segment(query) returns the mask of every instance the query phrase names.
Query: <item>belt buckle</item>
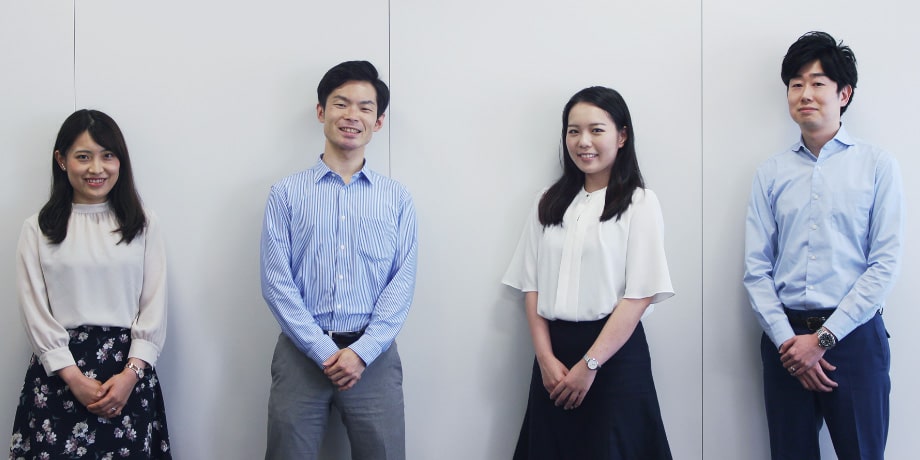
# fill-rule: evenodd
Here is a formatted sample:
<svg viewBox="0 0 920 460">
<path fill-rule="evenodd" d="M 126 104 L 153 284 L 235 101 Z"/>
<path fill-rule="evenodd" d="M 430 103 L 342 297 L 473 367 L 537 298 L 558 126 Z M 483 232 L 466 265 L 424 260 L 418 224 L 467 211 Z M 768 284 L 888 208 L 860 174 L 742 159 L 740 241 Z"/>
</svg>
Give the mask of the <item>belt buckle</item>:
<svg viewBox="0 0 920 460">
<path fill-rule="evenodd" d="M 807 328 L 812 331 L 817 331 L 821 327 L 822 327 L 827 318 L 825 317 L 806 317 L 805 320 Z"/>
</svg>

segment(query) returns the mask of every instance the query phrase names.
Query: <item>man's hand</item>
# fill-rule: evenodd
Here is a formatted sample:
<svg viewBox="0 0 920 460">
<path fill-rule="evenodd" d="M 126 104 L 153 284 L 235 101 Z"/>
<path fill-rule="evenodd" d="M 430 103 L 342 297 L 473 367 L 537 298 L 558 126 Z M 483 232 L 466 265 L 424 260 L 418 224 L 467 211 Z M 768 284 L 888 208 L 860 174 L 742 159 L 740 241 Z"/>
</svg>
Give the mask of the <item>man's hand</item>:
<svg viewBox="0 0 920 460">
<path fill-rule="evenodd" d="M 345 391 L 352 388 L 360 379 L 363 372 L 366 368 L 366 364 L 363 361 L 354 351 L 349 348 L 345 348 L 339 350 L 323 363 L 324 373 L 340 391 Z"/>
<path fill-rule="evenodd" d="M 797 335 L 783 343 L 779 349 L 782 364 L 792 376 L 798 378 L 804 388 L 812 391 L 829 392 L 839 385 L 827 376 L 826 371 L 832 371 L 837 368 L 822 358 L 827 350 L 818 344 L 817 334 L 807 334 L 805 335 Z"/>
<path fill-rule="evenodd" d="M 568 410 L 576 408 L 580 406 L 591 386 L 596 376 L 596 371 L 588 369 L 584 362 L 578 361 L 569 371 L 554 389 L 550 395 L 557 407 L 561 406 Z"/>
</svg>

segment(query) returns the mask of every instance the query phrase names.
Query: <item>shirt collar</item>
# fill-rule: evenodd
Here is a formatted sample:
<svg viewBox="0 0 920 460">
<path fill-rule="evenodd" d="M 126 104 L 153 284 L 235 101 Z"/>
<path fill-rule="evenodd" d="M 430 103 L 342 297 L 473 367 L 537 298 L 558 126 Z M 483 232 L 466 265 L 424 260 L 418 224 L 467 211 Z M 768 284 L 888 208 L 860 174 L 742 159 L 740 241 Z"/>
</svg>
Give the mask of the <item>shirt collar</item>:
<svg viewBox="0 0 920 460">
<path fill-rule="evenodd" d="M 849 147 L 854 145 L 855 143 L 843 125 L 842 123 L 834 137 L 822 148 L 823 153 L 818 151 L 821 157 L 831 156 L 844 150 Z M 808 151 L 801 136 L 793 146 L 791 151 L 804 154 L 808 153 Z"/>
<path fill-rule="evenodd" d="M 334 177 L 338 177 L 338 174 L 330 169 L 322 160 L 322 155 L 321 153 L 315 165 L 309 169 L 313 175 L 314 183 L 317 183 L 324 178 L 330 175 Z M 373 185 L 376 178 L 374 172 L 367 168 L 366 160 L 363 161 L 362 168 L 353 175 L 352 179 L 357 180 L 365 180 L 368 184 Z"/>
</svg>

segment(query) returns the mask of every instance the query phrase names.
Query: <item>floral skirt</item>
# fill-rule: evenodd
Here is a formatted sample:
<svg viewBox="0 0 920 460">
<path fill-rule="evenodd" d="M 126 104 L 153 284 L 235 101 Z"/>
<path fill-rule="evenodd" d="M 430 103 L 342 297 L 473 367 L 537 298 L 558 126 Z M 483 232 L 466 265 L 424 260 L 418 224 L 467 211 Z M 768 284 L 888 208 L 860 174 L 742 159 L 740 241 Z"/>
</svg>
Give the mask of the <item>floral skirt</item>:
<svg viewBox="0 0 920 460">
<path fill-rule="evenodd" d="M 137 383 L 119 417 L 105 419 L 90 413 L 76 398 L 62 379 L 56 375 L 48 376 L 38 359 L 33 355 L 27 372 L 14 422 L 10 453 L 10 460 L 29 459 L 171 459 L 164 404 L 159 381 L 154 368 L 148 368 L 143 379 Z M 93 326 L 82 326 L 68 331 L 70 335 L 69 348 L 83 374 L 103 382 L 124 369 L 131 342 L 130 329 Z"/>
</svg>

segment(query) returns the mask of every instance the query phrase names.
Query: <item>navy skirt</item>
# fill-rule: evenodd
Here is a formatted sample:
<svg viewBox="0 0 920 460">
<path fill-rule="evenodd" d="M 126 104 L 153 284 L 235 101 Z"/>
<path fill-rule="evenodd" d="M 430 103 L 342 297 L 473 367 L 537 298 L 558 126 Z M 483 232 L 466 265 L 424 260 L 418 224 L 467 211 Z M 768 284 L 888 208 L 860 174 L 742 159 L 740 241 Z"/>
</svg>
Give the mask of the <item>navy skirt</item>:
<svg viewBox="0 0 920 460">
<path fill-rule="evenodd" d="M 598 370 L 596 378 L 580 406 L 572 410 L 556 407 L 542 383 L 542 377 L 538 363 L 534 362 L 527 409 L 513 460 L 668 460 L 672 458 L 661 416 L 660 409 L 652 376 L 649 349 L 641 321 L 632 335 L 619 351 Z M 549 321 L 549 331 L 554 354 L 568 369 L 583 360 L 583 356 L 597 338 L 606 322 L 607 318 L 597 321 L 583 322 Z"/>
<path fill-rule="evenodd" d="M 160 382 L 153 368 L 148 368 L 143 379 L 137 383 L 120 416 L 110 419 L 101 418 L 89 412 L 73 395 L 62 379 L 56 375 L 48 376 L 38 359 L 33 355 L 27 372 L 14 422 L 10 455 L 10 459 L 172 459 Z M 68 331 L 70 335 L 69 347 L 79 368 L 87 375 L 103 382 L 124 369 L 130 346 L 130 329 L 92 326 L 83 326 Z"/>
</svg>

